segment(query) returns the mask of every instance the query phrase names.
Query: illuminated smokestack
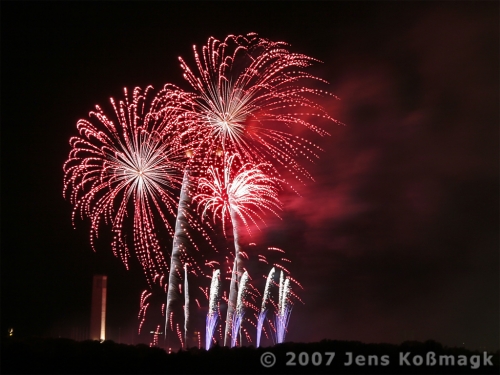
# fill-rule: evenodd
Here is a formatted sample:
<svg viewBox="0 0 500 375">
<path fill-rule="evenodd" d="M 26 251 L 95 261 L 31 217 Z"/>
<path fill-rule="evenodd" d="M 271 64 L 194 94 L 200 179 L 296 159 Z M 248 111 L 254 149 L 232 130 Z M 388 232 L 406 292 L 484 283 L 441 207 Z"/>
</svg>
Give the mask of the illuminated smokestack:
<svg viewBox="0 0 500 375">
<path fill-rule="evenodd" d="M 94 275 L 93 279 L 92 300 L 91 313 L 90 336 L 90 340 L 96 340 L 105 341 L 105 330 L 106 308 L 107 277 L 108 276 L 102 275 Z"/>
</svg>

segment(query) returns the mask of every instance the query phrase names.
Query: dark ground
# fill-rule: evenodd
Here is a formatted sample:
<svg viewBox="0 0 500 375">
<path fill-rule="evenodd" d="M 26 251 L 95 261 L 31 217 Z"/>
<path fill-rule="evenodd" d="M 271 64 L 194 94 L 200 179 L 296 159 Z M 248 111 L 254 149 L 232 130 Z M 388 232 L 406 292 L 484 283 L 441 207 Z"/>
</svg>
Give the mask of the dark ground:
<svg viewBox="0 0 500 375">
<path fill-rule="evenodd" d="M 326 340 L 316 343 L 286 343 L 267 348 L 244 347 L 231 349 L 217 346 L 207 352 L 203 349 L 193 348 L 175 353 L 168 354 L 162 349 L 140 344 L 135 346 L 106 341 L 102 343 L 95 341 L 77 341 L 66 339 L 33 338 L 29 339 L 7 338 L 2 341 L 1 352 L 2 361 L 1 374 L 41 373 L 46 374 L 63 374 L 113 373 L 117 374 L 174 373 L 243 373 L 247 374 L 268 373 L 335 373 L 366 374 L 499 374 L 499 352 L 486 354 L 461 348 L 446 347 L 434 341 L 418 342 L 405 342 L 399 345 L 385 344 L 366 344 L 355 341 L 336 341 Z M 442 355 L 451 355 L 458 361 L 459 357 L 465 358 L 467 365 L 459 366 L 425 366 L 427 353 L 435 353 L 437 359 Z M 261 359 L 265 352 L 272 352 L 276 357 L 276 365 L 266 369 L 261 363 Z M 348 357 L 347 353 L 353 353 L 353 357 L 364 356 L 365 365 L 347 365 Z M 411 365 L 400 366 L 400 356 L 410 352 L 407 358 Z M 420 355 L 425 362 L 420 366 L 413 366 L 412 361 Z M 328 352 L 336 352 L 329 366 L 325 365 L 329 357 Z M 488 356 L 494 366 L 485 366 L 484 357 Z M 369 355 L 372 362 L 377 357 L 378 365 L 368 365 Z M 479 368 L 472 369 L 471 363 L 480 360 Z M 312 358 L 315 358 L 316 366 L 312 364 Z"/>
</svg>

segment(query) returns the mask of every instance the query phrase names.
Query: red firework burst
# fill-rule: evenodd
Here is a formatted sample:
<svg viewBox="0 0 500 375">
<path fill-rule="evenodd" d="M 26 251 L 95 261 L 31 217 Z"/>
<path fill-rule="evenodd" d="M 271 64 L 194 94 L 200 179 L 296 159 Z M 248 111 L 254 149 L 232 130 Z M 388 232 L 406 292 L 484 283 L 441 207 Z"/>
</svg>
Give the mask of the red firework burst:
<svg viewBox="0 0 500 375">
<path fill-rule="evenodd" d="M 298 162 L 298 158 L 302 156 L 311 159 L 318 157 L 313 150 L 319 149 L 308 141 L 290 133 L 289 129 L 297 125 L 303 126 L 320 135 L 328 135 L 326 131 L 311 123 L 308 119 L 314 116 L 334 121 L 313 98 L 318 96 L 332 95 L 324 91 L 304 86 L 303 82 L 309 80 L 323 80 L 307 73 L 302 70 L 318 60 L 302 54 L 290 53 L 285 42 L 273 42 L 259 37 L 254 32 L 244 36 L 230 35 L 222 42 L 211 37 L 202 49 L 201 56 L 195 45 L 194 52 L 198 73 L 193 72 L 182 58 L 179 58 L 186 79 L 195 91 L 193 103 L 195 110 L 191 115 L 197 134 L 198 146 L 195 153 L 202 162 L 204 169 L 211 164 L 211 156 L 220 152 L 239 153 L 245 161 L 257 163 L 266 162 L 286 168 L 300 180 L 302 175 L 312 179 L 309 174 Z"/>
<path fill-rule="evenodd" d="M 130 228 L 133 234 L 133 247 L 148 279 L 152 280 L 156 274 L 163 274 L 168 267 L 158 241 L 154 218 L 159 217 L 169 233 L 174 234 L 164 214 L 176 215 L 177 202 L 174 192 L 180 184 L 184 155 L 187 145 L 183 145 L 184 130 L 182 111 L 182 98 L 184 94 L 173 86 L 167 86 L 154 97 L 150 86 L 143 91 L 137 87 L 130 98 L 126 88 L 124 100 L 117 103 L 111 98 L 114 111 L 112 119 L 97 105 L 95 111 L 90 112 L 89 119 L 80 119 L 77 124 L 80 136 L 70 138 L 71 151 L 64 167 L 64 195 L 68 194 L 73 205 L 73 225 L 77 213 L 91 219 L 90 235 L 92 248 L 102 221 L 111 225 L 113 234 L 112 247 L 115 256 L 120 257 L 127 268 L 130 252 L 124 233 Z"/>
<path fill-rule="evenodd" d="M 209 167 L 206 177 L 199 179 L 198 184 L 199 193 L 193 199 L 198 202 L 198 208 L 203 207 L 202 216 L 206 215 L 209 210 L 213 213 L 213 221 L 219 218 L 224 226 L 229 218 L 234 226 L 236 214 L 239 217 L 250 233 L 249 222 L 253 222 L 258 227 L 255 217 L 263 221 L 260 213 L 270 211 L 279 217 L 277 211 L 281 209 L 281 204 L 278 198 L 279 186 L 279 180 L 270 177 L 263 171 L 271 166 L 267 164 L 262 164 L 255 166 L 248 162 L 238 168 L 240 161 L 239 155 L 232 155 L 225 160 L 221 168 L 214 166 Z"/>
</svg>

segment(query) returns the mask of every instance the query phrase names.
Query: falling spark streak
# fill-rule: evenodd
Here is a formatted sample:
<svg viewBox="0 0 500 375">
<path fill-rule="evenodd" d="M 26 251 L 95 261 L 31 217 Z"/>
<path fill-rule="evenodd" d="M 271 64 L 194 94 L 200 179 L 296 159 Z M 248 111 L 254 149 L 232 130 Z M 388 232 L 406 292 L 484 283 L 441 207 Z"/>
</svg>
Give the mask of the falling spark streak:
<svg viewBox="0 0 500 375">
<path fill-rule="evenodd" d="M 238 334 L 245 311 L 244 308 L 245 306 L 244 299 L 246 296 L 247 288 L 246 284 L 248 280 L 248 274 L 246 270 L 242 276 L 240 282 L 240 286 L 238 291 L 237 302 L 236 310 L 233 316 L 232 328 L 231 343 L 231 347 L 235 347 Z"/>
<path fill-rule="evenodd" d="M 146 313 L 148 306 L 149 308 L 149 302 L 142 307 L 142 317 L 141 321 L 139 325 L 138 334 L 140 335 L 142 327 L 144 323 L 146 317 Z"/>
<path fill-rule="evenodd" d="M 291 279 L 290 280 L 300 287 L 302 290 L 304 289 L 302 285 L 296 280 L 290 276 L 287 277 Z"/>
<path fill-rule="evenodd" d="M 134 89 L 131 97 L 125 87 L 123 101 L 116 102 L 111 98 L 114 114 L 110 117 L 97 105 L 95 111 L 90 112 L 89 119 L 81 119 L 76 123 L 80 136 L 70 138 L 71 151 L 64 165 L 64 196 L 68 195 L 74 207 L 72 216 L 73 224 L 77 213 L 91 220 L 90 243 L 95 252 L 95 242 L 101 222 L 111 225 L 113 236 L 111 245 L 114 255 L 120 258 L 127 269 L 129 268 L 130 248 L 125 235 L 131 225 L 133 249 L 146 275 L 148 282 L 165 273 L 168 268 L 159 242 L 154 218 L 159 217 L 169 233 L 174 235 L 165 214 L 174 216 L 177 204 L 174 191 L 180 184 L 180 174 L 183 168 L 182 156 L 184 151 L 178 129 L 182 103 L 182 92 L 169 84 L 151 100 L 151 85 L 143 91 L 139 88 Z"/>
<path fill-rule="evenodd" d="M 252 342 L 250 334 L 249 334 L 247 329 L 245 328 L 242 329 L 248 342 L 250 343 Z"/>
<path fill-rule="evenodd" d="M 259 261 L 264 263 L 268 264 L 268 263 L 265 259 L 261 258 L 259 258 Z"/>
<path fill-rule="evenodd" d="M 176 326 L 177 335 L 181 344 L 181 347 L 184 348 L 185 348 L 184 343 L 182 338 L 182 334 L 178 323 Z"/>
<path fill-rule="evenodd" d="M 144 290 L 141 294 L 140 301 L 140 309 L 138 315 L 138 319 L 142 319 L 141 320 L 139 324 L 138 333 L 140 335 L 142 327 L 145 321 L 147 308 L 149 307 L 149 303 L 145 303 L 148 298 L 152 295 L 152 293 L 147 291 L 148 290 Z"/>
<path fill-rule="evenodd" d="M 200 285 L 199 288 L 203 293 L 208 300 L 209 298 L 209 296 L 207 291 L 206 288 L 204 290 Z"/>
<path fill-rule="evenodd" d="M 269 339 L 269 335 L 268 335 L 266 330 L 264 326 L 263 325 L 262 329 L 267 339 Z"/>
<path fill-rule="evenodd" d="M 283 266 L 279 264 L 275 264 L 277 263 L 273 264 L 274 266 L 279 268 L 283 270 L 289 274 L 290 274 L 290 271 Z"/>
<path fill-rule="evenodd" d="M 220 270 L 219 269 L 213 271 L 212 279 L 210 289 L 209 310 L 206 319 L 206 327 L 205 346 L 206 350 L 210 349 L 214 332 L 218 319 L 219 315 L 218 310 L 218 302 L 220 282 Z"/>
<path fill-rule="evenodd" d="M 257 324 L 257 330 L 256 347 L 259 347 L 260 345 L 261 334 L 263 325 L 267 312 L 267 302 L 270 297 L 270 293 L 271 281 L 273 280 L 275 272 L 274 266 L 270 271 L 266 282 L 263 296 L 261 309 L 258 317 Z"/>
<path fill-rule="evenodd" d="M 208 261 L 205 263 L 207 266 L 214 267 L 217 265 L 219 265 L 219 262 L 215 261 Z"/>
<path fill-rule="evenodd" d="M 150 347 L 157 347 L 158 345 L 158 337 L 160 333 L 161 335 L 160 329 L 160 325 L 158 325 L 155 331 L 152 331 L 153 335 L 153 341 L 154 342 L 150 343 Z"/>
<path fill-rule="evenodd" d="M 268 247 L 268 250 L 272 251 L 276 251 L 280 252 L 285 253 L 285 251 L 281 249 L 274 247 Z"/>
</svg>

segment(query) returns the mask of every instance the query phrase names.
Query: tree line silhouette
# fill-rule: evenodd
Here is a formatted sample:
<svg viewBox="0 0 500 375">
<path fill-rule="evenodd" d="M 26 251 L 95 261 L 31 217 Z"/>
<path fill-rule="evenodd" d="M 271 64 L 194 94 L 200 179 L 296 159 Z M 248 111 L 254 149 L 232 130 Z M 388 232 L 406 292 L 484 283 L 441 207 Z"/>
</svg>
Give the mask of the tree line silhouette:
<svg viewBox="0 0 500 375">
<path fill-rule="evenodd" d="M 455 347 L 446 347 L 437 342 L 431 340 L 424 342 L 407 341 L 399 345 L 389 344 L 367 344 L 355 341 L 322 340 L 316 343 L 296 343 L 290 342 L 266 348 L 243 347 L 229 348 L 216 345 L 208 351 L 194 347 L 169 354 L 161 348 L 141 344 L 135 345 L 119 344 L 109 340 L 102 342 L 88 340 L 80 341 L 63 338 L 24 338 L 9 337 L 3 339 L 1 345 L 1 374 L 24 374 L 28 373 L 45 374 L 148 374 L 159 373 L 166 374 L 201 373 L 224 374 L 233 373 L 252 374 L 281 373 L 300 374 L 304 373 L 327 374 L 335 373 L 360 374 L 499 374 L 499 351 L 486 353 Z M 425 357 L 431 351 L 437 356 L 450 356 L 467 360 L 467 365 L 444 365 L 426 366 Z M 276 362 L 272 367 L 267 368 L 262 365 L 261 358 L 267 351 L 274 354 Z M 425 362 L 421 365 L 414 365 L 412 358 L 421 355 Z M 481 362 L 479 368 L 472 368 L 470 360 L 473 356 Z M 410 364 L 400 362 L 401 353 L 410 353 L 406 359 Z M 493 365 L 486 365 L 482 362 L 487 355 Z M 332 352 L 336 352 L 328 366 L 327 362 Z"/>
</svg>

